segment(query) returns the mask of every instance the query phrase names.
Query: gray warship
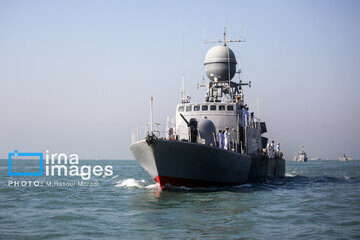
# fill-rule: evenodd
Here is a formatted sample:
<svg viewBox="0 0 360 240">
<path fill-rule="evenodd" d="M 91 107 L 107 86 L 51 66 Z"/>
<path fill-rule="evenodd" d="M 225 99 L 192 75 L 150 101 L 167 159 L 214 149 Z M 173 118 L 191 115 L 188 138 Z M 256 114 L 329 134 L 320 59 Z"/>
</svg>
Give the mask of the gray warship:
<svg viewBox="0 0 360 240">
<path fill-rule="evenodd" d="M 308 158 L 304 150 L 304 146 L 302 144 L 300 150 L 294 157 L 294 161 L 303 162 L 307 162 Z"/>
<path fill-rule="evenodd" d="M 266 124 L 246 111 L 246 106 L 243 87 L 251 86 L 251 82 L 245 84 L 240 77 L 241 70 L 236 69 L 237 62 L 233 51 L 227 46 L 229 42 L 242 42 L 246 40 L 227 40 L 225 29 L 223 40 L 216 41 L 217 45 L 213 46 L 206 54 L 204 63 L 206 74 L 210 82 L 199 86 L 208 88 L 204 102 L 191 102 L 191 97 L 185 97 L 183 88 L 181 95 L 181 102 L 176 107 L 175 117 L 168 119 L 164 133 L 159 132 L 159 124 L 154 123 L 152 119 L 152 96 L 150 102 L 150 122 L 145 129 L 143 136 L 139 137 L 139 128 L 134 130 L 130 150 L 138 162 L 151 177 L 164 189 L 174 186 L 196 187 L 229 186 L 284 177 L 285 173 L 285 161 L 280 154 L 271 154 L 267 148 L 268 139 L 261 135 L 267 132 Z M 226 139 L 223 143 L 221 130 L 225 130 Z M 233 77 L 239 73 L 239 80 L 234 82 Z"/>
</svg>

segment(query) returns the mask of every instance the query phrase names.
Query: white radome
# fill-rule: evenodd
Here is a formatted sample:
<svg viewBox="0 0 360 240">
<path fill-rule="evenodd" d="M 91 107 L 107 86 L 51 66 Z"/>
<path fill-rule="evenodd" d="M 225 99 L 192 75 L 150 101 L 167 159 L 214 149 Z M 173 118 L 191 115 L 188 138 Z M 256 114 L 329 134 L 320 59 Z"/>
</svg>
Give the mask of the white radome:
<svg viewBox="0 0 360 240">
<path fill-rule="evenodd" d="M 230 76 L 230 81 L 234 77 L 236 70 L 236 64 L 237 64 L 235 56 L 232 50 L 226 46 L 222 45 L 218 45 L 211 48 L 206 54 L 204 63 L 207 76 L 211 81 L 228 81 Z M 230 69 L 230 74 L 228 73 Z"/>
</svg>

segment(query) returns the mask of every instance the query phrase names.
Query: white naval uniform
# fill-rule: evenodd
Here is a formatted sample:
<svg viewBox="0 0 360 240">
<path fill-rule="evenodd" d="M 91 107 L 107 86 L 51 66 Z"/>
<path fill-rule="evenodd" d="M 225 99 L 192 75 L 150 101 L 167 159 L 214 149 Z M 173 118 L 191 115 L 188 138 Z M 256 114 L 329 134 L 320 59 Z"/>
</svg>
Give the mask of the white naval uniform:
<svg viewBox="0 0 360 240">
<path fill-rule="evenodd" d="M 224 149 L 229 150 L 229 139 L 230 135 L 228 131 L 225 131 L 224 136 L 225 139 L 224 144 Z"/>
</svg>

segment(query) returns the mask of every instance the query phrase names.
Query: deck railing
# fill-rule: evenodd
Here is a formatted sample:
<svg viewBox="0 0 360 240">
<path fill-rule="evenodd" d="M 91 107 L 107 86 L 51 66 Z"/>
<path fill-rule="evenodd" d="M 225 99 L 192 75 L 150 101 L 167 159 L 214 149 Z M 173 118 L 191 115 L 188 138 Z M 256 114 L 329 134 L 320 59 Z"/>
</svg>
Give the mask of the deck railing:
<svg viewBox="0 0 360 240">
<path fill-rule="evenodd" d="M 155 137 L 160 138 L 164 138 L 162 139 L 168 138 L 166 133 L 165 126 L 164 124 L 154 123 L 152 125 L 148 124 L 145 126 L 139 126 L 136 128 L 132 130 L 132 144 L 138 141 L 145 139 L 147 135 L 152 133 Z"/>
</svg>

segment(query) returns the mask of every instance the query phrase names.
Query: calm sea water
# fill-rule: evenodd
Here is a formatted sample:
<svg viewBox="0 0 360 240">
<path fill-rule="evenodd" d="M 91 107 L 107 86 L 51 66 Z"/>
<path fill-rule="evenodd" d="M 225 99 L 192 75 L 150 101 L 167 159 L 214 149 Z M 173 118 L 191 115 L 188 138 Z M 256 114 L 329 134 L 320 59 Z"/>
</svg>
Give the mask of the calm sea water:
<svg viewBox="0 0 360 240">
<path fill-rule="evenodd" d="M 135 161 L 81 161 L 81 164 L 96 165 L 114 165 L 114 175 L 110 177 L 92 177 L 89 182 L 98 181 L 99 186 L 8 186 L 9 181 L 49 181 L 70 182 L 79 180 L 79 177 L 32 177 L 8 176 L 8 162 L 0 159 L 0 239 L 170 239 L 295 239 L 360 239 L 360 161 L 343 162 L 337 161 L 312 161 L 305 163 L 287 161 L 286 178 L 259 184 L 249 184 L 233 187 L 206 189 L 191 189 L 181 188 L 170 191 L 161 192 L 153 181 Z M 32 171 L 33 165 L 25 161 L 19 168 Z"/>
</svg>

